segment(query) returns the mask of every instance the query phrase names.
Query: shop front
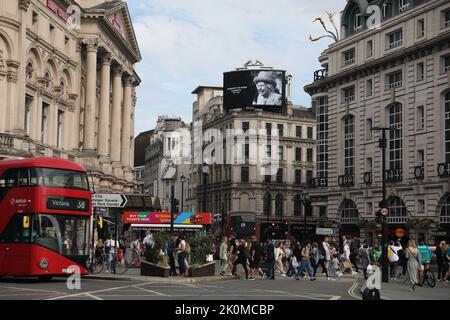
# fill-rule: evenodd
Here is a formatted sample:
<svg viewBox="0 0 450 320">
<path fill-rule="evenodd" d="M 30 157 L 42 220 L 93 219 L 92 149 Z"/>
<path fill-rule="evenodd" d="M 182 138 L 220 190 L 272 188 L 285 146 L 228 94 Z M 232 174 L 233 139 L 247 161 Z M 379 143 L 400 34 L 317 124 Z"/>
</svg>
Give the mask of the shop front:
<svg viewBox="0 0 450 320">
<path fill-rule="evenodd" d="M 142 239 L 144 238 L 147 231 L 158 232 L 170 232 L 171 228 L 171 221 L 172 217 L 170 212 L 124 212 L 124 230 L 129 234 L 133 234 Z M 210 232 L 212 224 L 212 217 L 211 213 L 184 213 L 174 214 L 174 221 L 173 225 L 175 234 L 183 233 L 206 232 Z"/>
<path fill-rule="evenodd" d="M 436 246 L 442 241 L 446 241 L 447 244 L 450 243 L 450 225 L 444 226 L 445 225 L 441 225 L 439 229 L 434 231 L 432 231 L 432 236 L 434 240 L 434 245 L 436 245 Z"/>
</svg>

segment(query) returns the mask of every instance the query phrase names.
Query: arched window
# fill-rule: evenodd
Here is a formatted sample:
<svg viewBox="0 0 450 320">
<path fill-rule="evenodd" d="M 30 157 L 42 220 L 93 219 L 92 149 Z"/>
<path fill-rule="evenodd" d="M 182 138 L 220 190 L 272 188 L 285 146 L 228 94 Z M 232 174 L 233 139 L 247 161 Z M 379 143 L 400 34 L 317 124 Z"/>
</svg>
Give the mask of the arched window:
<svg viewBox="0 0 450 320">
<path fill-rule="evenodd" d="M 363 26 L 363 20 L 360 12 L 359 11 L 355 14 L 354 19 L 354 31 L 355 33 L 361 30 Z"/>
<path fill-rule="evenodd" d="M 389 169 L 402 169 L 402 155 L 403 149 L 402 142 L 402 104 L 396 103 L 389 108 L 389 126 L 397 130 L 391 130 L 389 134 Z"/>
<path fill-rule="evenodd" d="M 341 219 L 341 223 L 344 224 L 355 224 L 358 220 L 358 216 L 359 216 L 357 208 L 355 204 L 352 200 L 348 199 L 345 199 L 342 206 Z"/>
<path fill-rule="evenodd" d="M 275 205 L 275 215 L 279 217 L 282 217 L 283 215 L 283 205 L 284 199 L 282 195 L 280 194 L 276 196 Z"/>
<path fill-rule="evenodd" d="M 406 223 L 408 219 L 407 209 L 403 201 L 398 197 L 390 197 L 388 200 L 388 207 L 389 211 L 388 222 L 393 224 L 398 223 Z"/>
<path fill-rule="evenodd" d="M 272 215 L 272 197 L 270 193 L 266 193 L 264 197 L 263 210 L 263 211 L 265 215 L 270 216 Z"/>
<path fill-rule="evenodd" d="M 355 117 L 350 115 L 344 119 L 344 134 L 345 132 L 344 141 L 344 167 L 345 175 L 354 175 L 355 155 Z"/>
<path fill-rule="evenodd" d="M 294 198 L 294 216 L 299 216 L 301 215 L 301 211 L 302 205 L 301 196 L 297 194 Z"/>
<path fill-rule="evenodd" d="M 445 162 L 448 163 L 450 162 L 450 92 L 448 92 L 445 96 L 445 103 L 444 101 L 445 107 Z"/>
<path fill-rule="evenodd" d="M 444 203 L 443 203 L 440 216 L 440 223 L 450 224 L 450 197 L 449 195 Z"/>
</svg>

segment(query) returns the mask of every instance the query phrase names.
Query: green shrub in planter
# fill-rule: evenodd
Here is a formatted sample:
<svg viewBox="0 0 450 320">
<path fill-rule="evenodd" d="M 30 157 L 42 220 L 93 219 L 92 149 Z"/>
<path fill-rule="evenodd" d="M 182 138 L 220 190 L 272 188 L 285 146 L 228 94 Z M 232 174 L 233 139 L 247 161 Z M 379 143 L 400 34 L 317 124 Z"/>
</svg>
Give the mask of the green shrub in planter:
<svg viewBox="0 0 450 320">
<path fill-rule="evenodd" d="M 167 264 L 167 259 L 163 259 L 165 258 L 160 254 L 162 249 L 163 252 L 167 251 L 166 250 L 166 244 L 168 240 L 170 235 L 167 234 L 162 232 L 152 234 L 155 244 L 153 248 L 149 247 L 151 246 L 146 246 L 145 255 L 145 259 L 149 262 L 159 266 L 164 266 L 164 268 Z"/>
<path fill-rule="evenodd" d="M 206 258 L 211 252 L 211 245 L 215 239 L 214 235 L 205 233 L 196 233 L 191 235 L 186 238 L 187 243 L 189 243 L 191 250 L 190 259 L 191 257 L 191 263 L 190 267 L 198 267 L 203 265 L 207 262 Z"/>
</svg>

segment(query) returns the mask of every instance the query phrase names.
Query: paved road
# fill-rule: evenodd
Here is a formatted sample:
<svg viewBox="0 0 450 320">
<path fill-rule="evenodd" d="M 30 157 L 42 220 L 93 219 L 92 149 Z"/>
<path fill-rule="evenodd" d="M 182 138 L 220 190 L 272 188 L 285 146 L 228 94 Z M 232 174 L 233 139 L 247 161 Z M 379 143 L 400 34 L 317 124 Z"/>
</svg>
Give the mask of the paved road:
<svg viewBox="0 0 450 320">
<path fill-rule="evenodd" d="M 226 300 L 230 301 L 247 300 L 344 300 L 356 299 L 349 293 L 350 289 L 355 289 L 355 279 L 341 279 L 333 282 L 322 279 L 312 282 L 308 280 L 297 280 L 281 277 L 276 280 L 266 280 L 246 281 L 242 280 L 230 281 L 219 281 L 206 284 L 167 284 L 131 281 L 110 281 L 87 279 L 81 280 L 81 290 L 68 290 L 65 279 L 56 279 L 47 283 L 43 283 L 33 279 L 1 279 L 0 284 L 0 300 L 115 300 L 119 299 L 130 300 Z"/>
</svg>

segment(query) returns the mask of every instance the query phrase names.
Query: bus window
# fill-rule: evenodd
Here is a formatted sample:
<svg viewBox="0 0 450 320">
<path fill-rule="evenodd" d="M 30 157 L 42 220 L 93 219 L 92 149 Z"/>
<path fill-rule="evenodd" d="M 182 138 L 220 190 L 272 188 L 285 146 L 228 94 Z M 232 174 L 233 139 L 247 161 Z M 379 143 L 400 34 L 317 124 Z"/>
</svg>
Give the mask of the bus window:
<svg viewBox="0 0 450 320">
<path fill-rule="evenodd" d="M 8 188 L 15 187 L 17 183 L 17 169 L 12 169 L 14 170 L 8 170 L 1 179 L 2 180 L 4 185 L 2 187 Z"/>
<path fill-rule="evenodd" d="M 21 186 L 29 186 L 29 170 L 25 168 L 26 169 L 19 169 L 18 172 L 18 179 L 17 177 L 18 184 L 16 184 L 20 187 Z"/>
<path fill-rule="evenodd" d="M 0 243 L 30 243 L 30 229 L 24 228 L 23 221 L 24 216 L 20 215 L 14 215 L 9 223 L 3 232 L 0 236 Z"/>
</svg>

